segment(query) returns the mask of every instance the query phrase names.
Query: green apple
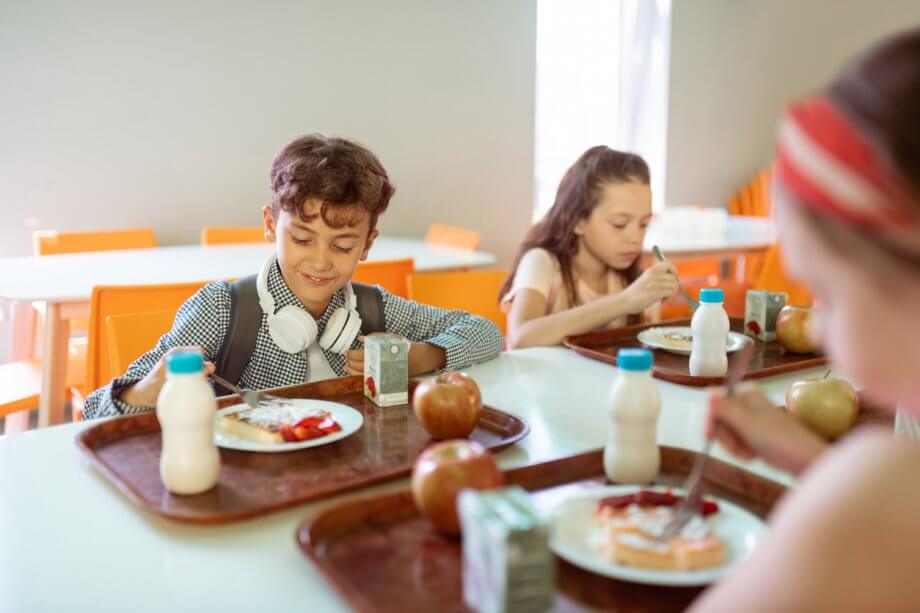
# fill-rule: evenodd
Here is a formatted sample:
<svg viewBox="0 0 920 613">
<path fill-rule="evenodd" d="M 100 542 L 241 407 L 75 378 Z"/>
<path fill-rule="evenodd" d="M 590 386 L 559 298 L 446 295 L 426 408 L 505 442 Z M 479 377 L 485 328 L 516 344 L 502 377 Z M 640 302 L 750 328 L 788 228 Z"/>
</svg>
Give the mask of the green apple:
<svg viewBox="0 0 920 613">
<path fill-rule="evenodd" d="M 858 397 L 856 391 L 849 382 L 836 378 L 826 378 L 800 381 L 793 383 L 786 395 L 786 408 L 804 424 L 816 433 L 828 440 L 833 440 L 844 434 L 854 425 L 858 411 Z"/>
</svg>

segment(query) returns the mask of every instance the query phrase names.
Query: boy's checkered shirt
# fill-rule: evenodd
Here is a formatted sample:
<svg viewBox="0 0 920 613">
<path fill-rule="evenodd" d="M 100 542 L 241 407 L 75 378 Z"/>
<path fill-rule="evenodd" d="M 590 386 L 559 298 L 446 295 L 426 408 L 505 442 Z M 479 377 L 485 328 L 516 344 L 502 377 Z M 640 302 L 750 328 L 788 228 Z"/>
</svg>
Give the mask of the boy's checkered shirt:
<svg viewBox="0 0 920 613">
<path fill-rule="evenodd" d="M 131 364 L 124 375 L 90 394 L 85 401 L 83 412 L 86 419 L 147 411 L 152 408 L 132 406 L 114 397 L 123 389 L 141 380 L 157 363 L 169 349 L 179 346 L 202 346 L 206 360 L 215 361 L 230 326 L 231 291 L 229 282 L 219 281 L 205 286 L 183 304 L 177 313 L 172 329 L 163 336 L 154 347 Z M 396 297 L 378 286 L 383 298 L 386 331 L 403 336 L 414 342 L 426 342 L 443 348 L 446 353 L 446 369 L 455 369 L 494 358 L 501 351 L 503 340 L 500 331 L 491 321 L 462 311 L 445 310 Z M 307 351 L 291 355 L 278 348 L 270 338 L 266 316 L 263 312 L 254 352 L 243 371 L 239 385 L 246 389 L 262 389 L 301 383 L 309 380 Z M 268 286 L 279 310 L 288 305 L 303 306 L 286 285 L 276 264 L 269 273 Z M 330 316 L 338 308 L 344 306 L 344 289 L 334 294 L 328 307 L 317 323 L 321 335 Z M 340 376 L 345 376 L 345 355 L 323 351 L 333 370 Z M 361 348 L 361 343 L 356 340 L 351 349 Z"/>
</svg>

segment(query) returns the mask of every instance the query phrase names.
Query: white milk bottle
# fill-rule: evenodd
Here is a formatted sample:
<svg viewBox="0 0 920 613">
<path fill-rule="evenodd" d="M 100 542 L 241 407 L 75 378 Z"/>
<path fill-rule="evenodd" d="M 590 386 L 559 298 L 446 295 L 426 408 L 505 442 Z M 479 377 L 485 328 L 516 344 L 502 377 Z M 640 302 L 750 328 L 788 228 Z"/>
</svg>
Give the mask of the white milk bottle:
<svg viewBox="0 0 920 613">
<path fill-rule="evenodd" d="M 175 494 L 197 494 L 210 489 L 217 484 L 220 465 L 219 453 L 213 439 L 213 422 L 217 407 L 216 397 L 204 374 L 202 355 L 192 352 L 178 352 L 167 356 L 167 379 L 158 396 L 156 412 L 162 431 L 162 449 L 160 461 L 160 475 L 166 489 Z"/>
<path fill-rule="evenodd" d="M 692 376 L 721 377 L 726 375 L 728 363 L 726 350 L 729 330 L 729 318 L 723 307 L 724 293 L 721 288 L 706 288 L 701 290 L 699 295 L 700 305 L 693 315 L 691 323 L 692 345 L 689 361 L 689 371 Z"/>
<path fill-rule="evenodd" d="M 660 454 L 657 442 L 657 421 L 660 410 L 660 393 L 650 373 L 654 361 L 650 351 L 642 349 L 619 349 L 617 357 L 618 375 L 613 385 L 609 398 L 609 416 L 608 441 L 604 451 L 604 467 L 607 478 L 611 481 L 624 484 L 642 484 L 652 482 L 658 474 L 660 465 Z"/>
</svg>

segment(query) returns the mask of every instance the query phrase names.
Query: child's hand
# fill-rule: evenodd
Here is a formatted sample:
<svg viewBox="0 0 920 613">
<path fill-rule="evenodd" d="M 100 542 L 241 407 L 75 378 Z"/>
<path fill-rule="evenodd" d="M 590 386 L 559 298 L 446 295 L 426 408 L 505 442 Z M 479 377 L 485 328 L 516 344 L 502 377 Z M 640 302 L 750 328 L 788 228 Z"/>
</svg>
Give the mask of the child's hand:
<svg viewBox="0 0 920 613">
<path fill-rule="evenodd" d="M 631 284 L 624 290 L 623 294 L 626 299 L 630 313 L 640 313 L 651 306 L 673 296 L 679 290 L 677 272 L 674 265 L 669 261 L 657 263 L 647 269 Z"/>
<path fill-rule="evenodd" d="M 144 407 L 155 407 L 157 398 L 166 378 L 166 361 L 168 356 L 176 352 L 185 352 L 192 351 L 204 354 L 203 348 L 199 346 L 172 347 L 157 363 L 155 367 L 140 381 L 132 386 L 124 389 L 120 396 L 121 400 L 133 406 Z M 208 361 L 204 361 L 205 376 L 212 374 L 215 370 L 214 364 Z"/>
<path fill-rule="evenodd" d="M 361 348 L 347 351 L 345 355 L 346 357 L 346 364 L 345 366 L 346 374 L 351 375 L 364 375 L 364 357 L 365 351 L 363 347 Z M 365 336 L 359 336 L 358 340 L 363 344 L 365 340 Z"/>
<path fill-rule="evenodd" d="M 713 436 L 731 453 L 743 459 L 749 460 L 760 457 L 772 465 L 797 474 L 803 470 L 825 449 L 826 445 L 820 438 L 802 425 L 792 416 L 784 410 L 775 406 L 753 385 L 747 384 L 738 387 L 732 396 L 728 397 L 722 389 L 713 391 L 710 397 L 706 431 L 707 440 Z"/>
<path fill-rule="evenodd" d="M 408 357 L 408 366 L 409 376 L 435 371 L 445 367 L 446 355 L 443 348 L 423 342 L 410 342 Z M 348 375 L 364 375 L 364 348 L 346 351 L 346 361 L 345 370 Z M 359 336 L 358 340 L 363 344 L 365 340 L 365 336 Z"/>
</svg>

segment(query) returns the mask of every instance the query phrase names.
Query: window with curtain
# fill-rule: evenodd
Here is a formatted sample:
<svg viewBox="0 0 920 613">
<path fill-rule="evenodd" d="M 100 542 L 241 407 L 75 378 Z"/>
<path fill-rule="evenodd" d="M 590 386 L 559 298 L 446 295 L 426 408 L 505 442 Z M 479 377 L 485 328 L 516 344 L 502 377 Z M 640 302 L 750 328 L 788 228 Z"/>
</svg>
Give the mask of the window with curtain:
<svg viewBox="0 0 920 613">
<path fill-rule="evenodd" d="M 665 205 L 665 191 L 668 75 L 670 36 L 670 0 L 538 0 L 537 26 L 534 220 L 539 219 L 552 204 L 559 181 L 566 170 L 585 149 L 600 144 L 641 154 L 651 167 L 654 211 Z"/>
</svg>

